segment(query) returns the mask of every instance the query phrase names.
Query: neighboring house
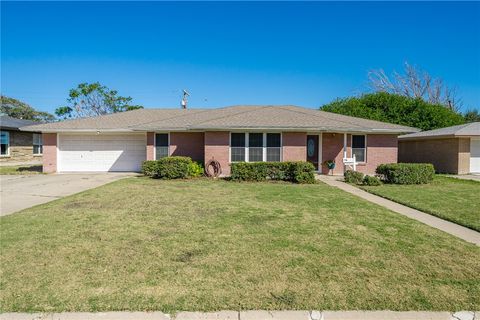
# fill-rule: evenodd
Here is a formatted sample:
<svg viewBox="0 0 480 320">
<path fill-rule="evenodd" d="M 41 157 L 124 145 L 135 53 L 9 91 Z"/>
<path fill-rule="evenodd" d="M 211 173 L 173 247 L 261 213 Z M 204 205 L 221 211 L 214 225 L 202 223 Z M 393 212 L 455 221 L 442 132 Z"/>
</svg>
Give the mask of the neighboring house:
<svg viewBox="0 0 480 320">
<path fill-rule="evenodd" d="M 42 150 L 42 136 L 40 132 L 23 132 L 18 129 L 21 127 L 39 123 L 28 120 L 17 119 L 7 116 L 0 116 L 0 139 L 1 145 L 0 162 L 29 162 L 37 159 L 41 162 Z"/>
<path fill-rule="evenodd" d="M 399 137 L 399 162 L 429 163 L 433 164 L 437 172 L 459 174 L 480 173 L 480 122 L 475 122 L 466 124 L 410 134 L 404 135 Z"/>
<path fill-rule="evenodd" d="M 43 132 L 44 154 L 44 172 L 111 171 L 139 171 L 143 160 L 152 160 L 167 156 L 188 156 L 197 161 L 205 162 L 213 158 L 219 161 L 224 175 L 230 175 L 230 162 L 245 161 L 311 161 L 320 172 L 327 173 L 328 169 L 321 165 L 322 161 L 335 160 L 337 165 L 332 173 L 341 175 L 344 170 L 343 159 L 354 154 L 359 162 L 356 170 L 372 174 L 378 164 L 397 162 L 397 135 L 419 131 L 413 128 L 293 106 L 233 106 L 216 109 L 143 109 L 89 118 L 70 120 L 27 127 L 22 129 Z"/>
</svg>

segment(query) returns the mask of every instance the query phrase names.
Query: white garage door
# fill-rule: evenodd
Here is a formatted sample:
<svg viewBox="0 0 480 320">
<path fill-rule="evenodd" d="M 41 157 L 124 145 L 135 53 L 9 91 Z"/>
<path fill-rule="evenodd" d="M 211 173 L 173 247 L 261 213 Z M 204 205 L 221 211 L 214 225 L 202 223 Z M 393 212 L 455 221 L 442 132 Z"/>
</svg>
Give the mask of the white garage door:
<svg viewBox="0 0 480 320">
<path fill-rule="evenodd" d="M 58 149 L 58 172 L 96 172 L 119 171 L 140 171 L 142 162 L 146 159 L 146 135 L 143 133 L 139 134 L 59 134 Z"/>
<path fill-rule="evenodd" d="M 480 173 L 480 138 L 471 138 L 470 141 L 470 172 L 473 173 Z"/>
</svg>

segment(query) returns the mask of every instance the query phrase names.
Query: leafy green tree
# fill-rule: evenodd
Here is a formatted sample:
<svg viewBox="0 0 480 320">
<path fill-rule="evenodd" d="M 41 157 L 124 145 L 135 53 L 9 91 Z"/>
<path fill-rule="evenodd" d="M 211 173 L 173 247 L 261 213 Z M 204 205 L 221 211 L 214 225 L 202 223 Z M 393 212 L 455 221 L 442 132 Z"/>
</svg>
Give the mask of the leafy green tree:
<svg viewBox="0 0 480 320">
<path fill-rule="evenodd" d="M 341 99 L 332 102 L 321 107 L 320 110 L 351 116 L 403 125 L 414 127 L 424 130 L 428 130 L 462 124 L 466 121 L 462 115 L 439 104 L 433 104 L 426 102 L 420 98 L 412 98 L 384 92 L 377 92 L 379 93 L 366 94 L 356 97 Z"/>
<path fill-rule="evenodd" d="M 81 83 L 75 89 L 71 89 L 69 93 L 68 104 L 69 105 L 60 107 L 55 110 L 55 114 L 60 117 L 65 119 L 68 118 L 89 117 L 144 108 L 141 106 L 131 104 L 132 98 L 128 97 L 119 96 L 117 90 L 111 90 L 97 82 L 94 83 Z"/>
<path fill-rule="evenodd" d="M 472 122 L 480 122 L 480 113 L 478 109 L 472 109 L 465 112 L 464 115 L 465 122 L 469 123 Z"/>
<path fill-rule="evenodd" d="M 26 120 L 39 121 L 51 121 L 55 120 L 55 116 L 49 113 L 35 110 L 34 108 L 27 104 L 19 100 L 1 95 L 1 104 L 0 113 L 14 118 Z"/>
</svg>

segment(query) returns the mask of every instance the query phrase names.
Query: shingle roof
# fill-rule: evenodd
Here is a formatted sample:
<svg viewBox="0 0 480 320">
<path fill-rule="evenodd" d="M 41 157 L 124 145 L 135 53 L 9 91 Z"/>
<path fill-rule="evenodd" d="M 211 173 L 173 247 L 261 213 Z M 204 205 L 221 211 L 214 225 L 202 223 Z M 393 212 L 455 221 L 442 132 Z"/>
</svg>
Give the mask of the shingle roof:
<svg viewBox="0 0 480 320">
<path fill-rule="evenodd" d="M 444 137 L 449 137 L 472 136 L 480 136 L 480 121 L 471 123 L 432 130 L 420 132 L 404 135 L 398 138 L 404 140 L 415 139 L 424 139 Z"/>
<path fill-rule="evenodd" d="M 142 109 L 90 118 L 71 120 L 21 128 L 27 130 L 38 130 L 50 132 L 63 131 L 102 130 L 160 131 L 209 130 L 258 129 L 264 129 L 318 131 L 376 132 L 400 133 L 415 132 L 419 129 L 376 121 L 352 117 L 310 109 L 293 106 L 233 106 L 214 109 Z"/>
<path fill-rule="evenodd" d="M 0 116 L 0 127 L 6 129 L 11 129 L 18 130 L 20 127 L 27 126 L 34 124 L 38 124 L 38 122 L 36 122 L 29 120 L 18 119 L 14 118 L 5 115 L 1 115 L 3 116 Z"/>
</svg>

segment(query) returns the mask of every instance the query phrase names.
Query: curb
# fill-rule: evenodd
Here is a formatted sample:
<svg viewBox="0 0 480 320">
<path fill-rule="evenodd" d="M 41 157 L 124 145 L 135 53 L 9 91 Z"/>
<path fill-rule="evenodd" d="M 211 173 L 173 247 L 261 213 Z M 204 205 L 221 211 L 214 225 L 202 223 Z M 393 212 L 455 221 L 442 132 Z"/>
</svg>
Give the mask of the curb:
<svg viewBox="0 0 480 320">
<path fill-rule="evenodd" d="M 160 312 L 100 312 L 96 313 L 82 312 L 46 313 L 6 313 L 0 314 L 0 320 L 480 320 L 480 311 L 441 312 L 429 311 L 323 311 L 314 310 L 310 311 L 274 311 L 252 310 L 250 311 L 230 311 L 208 312 L 180 312 L 173 316 Z"/>
</svg>

